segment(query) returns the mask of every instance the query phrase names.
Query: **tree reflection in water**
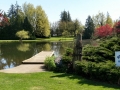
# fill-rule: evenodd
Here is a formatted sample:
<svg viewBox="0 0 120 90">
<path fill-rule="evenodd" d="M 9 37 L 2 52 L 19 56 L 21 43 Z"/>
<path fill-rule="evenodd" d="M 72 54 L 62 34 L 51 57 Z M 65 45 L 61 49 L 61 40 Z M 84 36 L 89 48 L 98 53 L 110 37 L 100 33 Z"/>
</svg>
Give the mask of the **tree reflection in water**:
<svg viewBox="0 0 120 90">
<path fill-rule="evenodd" d="M 17 49 L 20 51 L 25 52 L 30 50 L 30 44 L 28 43 L 21 43 L 21 44 L 17 46 Z"/>
<path fill-rule="evenodd" d="M 56 52 L 54 54 L 56 57 L 59 56 L 63 55 L 67 47 L 72 48 L 73 48 L 74 43 L 72 42 L 64 41 L 66 42 L 44 42 L 34 43 L 36 42 L 32 43 L 21 43 L 23 44 L 19 43 L 4 43 L 0 44 L 0 69 L 12 68 L 13 67 L 20 65 L 23 60 L 27 59 L 40 52 L 41 51 L 48 51 L 52 50 Z"/>
</svg>

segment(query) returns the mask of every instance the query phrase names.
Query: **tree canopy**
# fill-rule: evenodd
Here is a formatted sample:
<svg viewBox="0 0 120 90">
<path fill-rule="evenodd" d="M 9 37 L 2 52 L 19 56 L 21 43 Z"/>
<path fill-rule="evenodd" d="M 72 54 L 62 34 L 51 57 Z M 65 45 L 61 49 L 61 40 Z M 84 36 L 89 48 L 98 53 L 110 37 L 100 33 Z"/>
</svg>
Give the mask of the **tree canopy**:
<svg viewBox="0 0 120 90">
<path fill-rule="evenodd" d="M 20 38 L 20 40 L 24 39 L 28 39 L 29 37 L 29 32 L 24 30 L 20 30 L 22 31 L 18 31 L 16 34 L 16 36 Z"/>
</svg>

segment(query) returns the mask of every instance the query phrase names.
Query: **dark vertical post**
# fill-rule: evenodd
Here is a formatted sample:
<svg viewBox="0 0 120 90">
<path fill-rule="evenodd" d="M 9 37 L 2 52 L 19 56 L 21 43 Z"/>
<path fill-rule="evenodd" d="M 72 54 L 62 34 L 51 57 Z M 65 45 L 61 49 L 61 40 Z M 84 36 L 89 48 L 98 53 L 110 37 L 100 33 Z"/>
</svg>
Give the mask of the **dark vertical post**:
<svg viewBox="0 0 120 90">
<path fill-rule="evenodd" d="M 74 61 L 77 60 L 82 60 L 82 34 L 77 34 L 74 47 L 73 55 Z"/>
</svg>

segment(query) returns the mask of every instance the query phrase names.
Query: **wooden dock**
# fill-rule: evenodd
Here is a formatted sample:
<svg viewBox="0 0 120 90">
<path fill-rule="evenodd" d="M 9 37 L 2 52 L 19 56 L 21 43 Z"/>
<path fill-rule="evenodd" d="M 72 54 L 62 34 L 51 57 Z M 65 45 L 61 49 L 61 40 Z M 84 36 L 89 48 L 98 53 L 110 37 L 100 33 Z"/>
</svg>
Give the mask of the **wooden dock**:
<svg viewBox="0 0 120 90">
<path fill-rule="evenodd" d="M 30 58 L 21 62 L 24 64 L 44 64 L 44 62 L 46 58 L 46 57 L 50 57 L 54 55 L 54 51 L 41 51 L 41 52 Z"/>
</svg>

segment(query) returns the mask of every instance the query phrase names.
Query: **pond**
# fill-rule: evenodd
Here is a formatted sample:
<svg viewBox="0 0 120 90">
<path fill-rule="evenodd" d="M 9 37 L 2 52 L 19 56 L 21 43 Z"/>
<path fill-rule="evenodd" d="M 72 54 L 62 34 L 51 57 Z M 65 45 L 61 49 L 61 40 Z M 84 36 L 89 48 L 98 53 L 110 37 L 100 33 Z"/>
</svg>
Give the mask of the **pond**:
<svg viewBox="0 0 120 90">
<path fill-rule="evenodd" d="M 53 54 L 57 57 L 58 56 L 64 55 L 62 54 L 64 53 L 66 48 L 73 48 L 74 44 L 74 42 L 66 41 L 62 42 L 44 42 L 34 43 L 36 42 L 32 43 L 4 43 L 0 44 L 0 69 L 5 69 L 14 67 L 20 65 L 23 60 L 27 59 L 40 52 L 41 51 L 48 51 L 52 50 L 56 53 Z M 84 44 L 91 43 L 88 41 L 83 41 Z"/>
</svg>

